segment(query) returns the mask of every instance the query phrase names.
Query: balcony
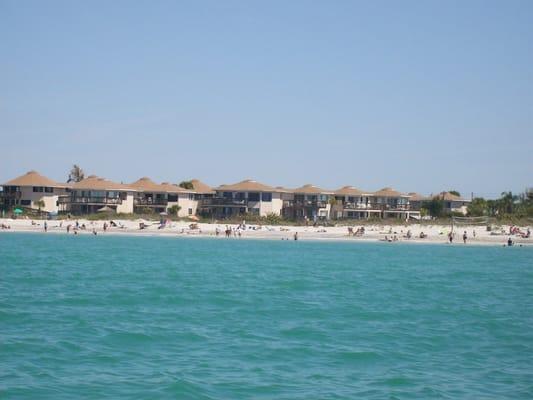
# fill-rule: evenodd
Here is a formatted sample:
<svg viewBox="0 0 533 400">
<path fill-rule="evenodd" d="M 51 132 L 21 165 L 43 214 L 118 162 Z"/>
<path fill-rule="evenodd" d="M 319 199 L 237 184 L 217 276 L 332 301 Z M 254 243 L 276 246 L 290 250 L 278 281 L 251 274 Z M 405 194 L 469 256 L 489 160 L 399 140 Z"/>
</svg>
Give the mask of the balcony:
<svg viewBox="0 0 533 400">
<path fill-rule="evenodd" d="M 202 206 L 207 207 L 246 207 L 247 203 L 246 200 L 228 199 L 224 198 L 220 198 L 214 197 L 216 198 L 207 199 L 203 199 L 201 203 Z"/>
<path fill-rule="evenodd" d="M 165 199 L 139 198 L 141 199 L 135 199 L 134 201 L 134 205 L 139 206 L 164 206 L 168 205 L 168 201 L 169 200 Z"/>
<path fill-rule="evenodd" d="M 300 207 L 321 208 L 326 208 L 328 204 L 327 202 L 323 201 L 315 201 L 305 200 L 303 201 L 299 200 L 295 200 L 292 205 L 294 207 Z"/>
<path fill-rule="evenodd" d="M 122 200 L 119 198 L 95 197 L 70 197 L 59 197 L 58 202 L 60 204 L 94 204 L 113 205 L 122 204 Z"/>
<path fill-rule="evenodd" d="M 392 211 L 406 211 L 410 210 L 410 205 L 406 204 L 393 205 L 389 204 L 367 203 L 344 203 L 342 207 L 346 210 L 369 210 Z"/>
</svg>

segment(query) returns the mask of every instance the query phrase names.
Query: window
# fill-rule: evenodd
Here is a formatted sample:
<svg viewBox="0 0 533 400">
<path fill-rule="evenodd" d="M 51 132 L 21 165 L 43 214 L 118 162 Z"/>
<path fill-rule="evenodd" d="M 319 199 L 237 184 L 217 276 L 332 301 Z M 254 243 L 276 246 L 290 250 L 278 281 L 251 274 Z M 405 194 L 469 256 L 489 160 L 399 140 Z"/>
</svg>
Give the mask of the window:
<svg viewBox="0 0 533 400">
<path fill-rule="evenodd" d="M 237 192 L 235 195 L 235 199 L 241 201 L 245 199 L 245 193 L 243 192 Z"/>
<path fill-rule="evenodd" d="M 188 215 L 192 215 L 193 214 L 193 210 L 194 209 L 190 208 L 188 210 Z"/>
<path fill-rule="evenodd" d="M 261 198 L 263 202 L 271 202 L 272 200 L 272 193 L 268 192 L 265 192 L 261 194 Z"/>
<path fill-rule="evenodd" d="M 44 188 L 42 187 L 38 187 L 34 186 L 33 188 L 33 192 L 43 192 L 44 190 Z"/>
<path fill-rule="evenodd" d="M 45 192 L 48 193 L 53 193 L 53 188 L 51 187 L 45 187 Z"/>
<path fill-rule="evenodd" d="M 254 202 L 258 202 L 260 198 L 260 194 L 257 192 L 249 192 L 248 195 L 248 201 Z"/>
<path fill-rule="evenodd" d="M 193 200 L 195 199 L 195 195 L 193 193 L 189 193 L 189 194 L 188 196 L 189 200 Z"/>
<path fill-rule="evenodd" d="M 27 206 L 31 206 L 31 200 L 21 200 L 20 203 L 20 205 Z"/>
<path fill-rule="evenodd" d="M 177 202 L 178 200 L 178 195 L 174 194 L 169 194 L 168 197 L 168 201 L 171 202 Z"/>
</svg>

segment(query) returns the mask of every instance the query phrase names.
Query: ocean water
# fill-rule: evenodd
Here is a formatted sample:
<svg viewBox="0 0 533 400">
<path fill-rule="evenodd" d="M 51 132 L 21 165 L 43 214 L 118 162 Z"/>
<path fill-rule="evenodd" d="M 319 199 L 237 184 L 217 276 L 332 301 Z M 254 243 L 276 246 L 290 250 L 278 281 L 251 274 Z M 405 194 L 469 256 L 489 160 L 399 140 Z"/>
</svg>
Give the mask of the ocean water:
<svg viewBox="0 0 533 400">
<path fill-rule="evenodd" d="M 219 239 L 49 235 L 44 234 L 0 234 L 0 399 L 335 399 L 533 399 L 533 248 L 351 243 L 332 243 Z"/>
</svg>

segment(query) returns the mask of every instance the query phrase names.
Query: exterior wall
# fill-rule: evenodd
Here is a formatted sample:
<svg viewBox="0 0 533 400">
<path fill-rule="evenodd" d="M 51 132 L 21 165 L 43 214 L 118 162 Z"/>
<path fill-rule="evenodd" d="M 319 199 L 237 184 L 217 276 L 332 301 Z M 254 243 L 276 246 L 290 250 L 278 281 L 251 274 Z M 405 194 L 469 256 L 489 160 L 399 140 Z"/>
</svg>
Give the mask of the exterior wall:
<svg viewBox="0 0 533 400">
<path fill-rule="evenodd" d="M 192 215 L 196 215 L 198 207 L 198 200 L 196 200 L 193 193 L 180 193 L 178 196 L 178 203 L 173 203 L 169 202 L 168 207 L 170 207 L 175 204 L 178 204 L 181 208 L 178 213 L 178 217 L 186 217 Z"/>
<path fill-rule="evenodd" d="M 469 202 L 461 201 L 445 201 L 445 208 L 447 211 L 454 212 L 458 212 L 464 214 L 462 215 L 467 215 L 468 210 L 467 209 Z"/>
<path fill-rule="evenodd" d="M 40 209 L 36 203 L 41 200 L 45 201 L 44 202 L 44 207 L 41 208 L 41 211 L 52 213 L 57 213 L 59 209 L 58 202 L 58 196 L 66 194 L 66 189 L 62 188 L 53 188 L 53 193 L 41 192 L 33 192 L 33 186 L 23 186 L 19 188 L 20 196 L 17 200 L 17 205 L 20 205 L 24 207 L 29 207 L 33 209 Z M 30 201 L 30 205 L 23 204 L 22 205 L 22 201 Z"/>
<path fill-rule="evenodd" d="M 283 198 L 282 193 L 272 193 L 272 200 L 270 203 L 271 208 L 269 213 L 273 213 L 277 215 L 281 215 L 283 206 Z"/>
<path fill-rule="evenodd" d="M 125 200 L 122 200 L 121 204 L 118 204 L 117 207 L 116 212 L 119 213 L 126 213 L 128 214 L 133 213 L 134 207 L 134 193 L 132 192 L 128 192 Z"/>
</svg>

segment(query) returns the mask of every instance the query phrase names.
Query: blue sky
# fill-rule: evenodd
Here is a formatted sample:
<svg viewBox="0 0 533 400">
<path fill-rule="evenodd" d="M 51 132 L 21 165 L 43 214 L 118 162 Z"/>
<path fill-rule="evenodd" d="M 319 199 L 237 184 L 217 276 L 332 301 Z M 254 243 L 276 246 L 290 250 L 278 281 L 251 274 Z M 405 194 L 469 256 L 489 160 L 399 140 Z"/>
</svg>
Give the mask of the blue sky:
<svg viewBox="0 0 533 400">
<path fill-rule="evenodd" d="M 403 191 L 435 192 L 454 188 L 465 194 L 495 196 L 504 190 L 520 191 L 533 184 L 533 1 L 367 1 L 314 2 L 310 1 L 206 1 L 198 2 L 158 1 L 0 1 L 0 182 L 34 169 L 56 180 L 64 180 L 72 163 L 79 163 L 86 171 L 125 183 L 146 175 L 156 180 L 176 182 L 196 176 L 210 184 L 230 183 L 247 178 L 290 187 L 310 183 L 333 189 L 349 184 L 371 191 L 389 185 Z"/>
</svg>

